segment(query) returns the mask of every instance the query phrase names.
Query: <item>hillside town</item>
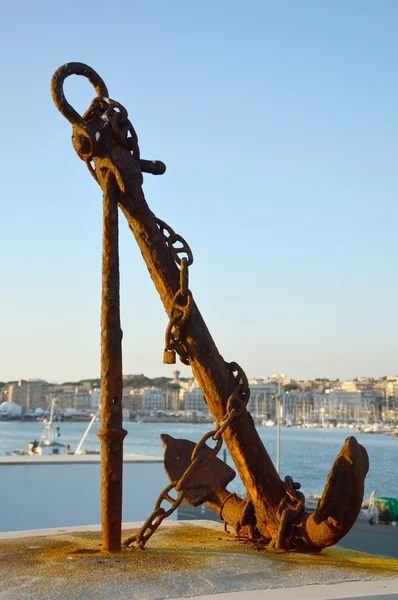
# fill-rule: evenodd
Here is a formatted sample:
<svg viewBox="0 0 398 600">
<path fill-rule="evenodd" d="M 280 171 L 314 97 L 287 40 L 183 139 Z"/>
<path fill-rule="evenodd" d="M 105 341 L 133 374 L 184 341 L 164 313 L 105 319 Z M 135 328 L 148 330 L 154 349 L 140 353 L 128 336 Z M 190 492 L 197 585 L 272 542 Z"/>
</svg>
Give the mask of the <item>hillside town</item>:
<svg viewBox="0 0 398 600">
<path fill-rule="evenodd" d="M 248 407 L 258 425 L 274 425 L 278 418 L 278 405 L 281 423 L 285 425 L 316 426 L 333 426 L 354 424 L 375 430 L 382 425 L 396 425 L 398 421 L 398 376 L 387 376 L 376 378 L 362 377 L 347 381 L 333 380 L 322 378 L 311 380 L 294 380 L 284 375 L 275 375 L 267 378 L 249 380 L 251 395 Z M 100 409 L 100 379 L 65 383 L 60 385 L 37 379 L 0 383 L 0 419 L 41 419 L 53 402 L 58 419 L 87 420 Z M 124 375 L 123 412 L 125 419 L 141 421 L 165 421 L 212 422 L 211 417 L 200 388 L 194 379 L 180 378 L 180 372 L 175 370 L 172 379 L 163 377 L 151 379 L 141 375 Z"/>
</svg>

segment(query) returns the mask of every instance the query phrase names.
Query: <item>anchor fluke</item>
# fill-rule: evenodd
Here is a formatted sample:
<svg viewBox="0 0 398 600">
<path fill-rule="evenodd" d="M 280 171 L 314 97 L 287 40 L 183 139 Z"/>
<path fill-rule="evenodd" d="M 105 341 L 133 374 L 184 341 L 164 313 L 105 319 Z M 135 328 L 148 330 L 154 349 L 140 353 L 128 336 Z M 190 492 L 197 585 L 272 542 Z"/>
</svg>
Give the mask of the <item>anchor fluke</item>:
<svg viewBox="0 0 398 600">
<path fill-rule="evenodd" d="M 364 491 L 364 481 L 369 468 L 369 459 L 365 448 L 353 437 L 348 437 L 334 462 L 328 477 L 322 497 L 315 512 L 309 516 L 305 514 L 301 524 L 294 528 L 293 536 L 298 534 L 307 548 L 321 549 L 335 544 L 346 535 L 355 522 L 361 509 Z"/>
<path fill-rule="evenodd" d="M 189 504 L 196 506 L 206 503 L 221 519 L 230 524 L 241 537 L 254 538 L 254 509 L 251 502 L 240 498 L 234 493 L 229 492 L 226 487 L 235 477 L 235 471 L 225 463 L 214 455 L 209 447 L 205 446 L 200 448 L 198 454 L 203 460 L 199 469 L 194 470 L 184 485 L 184 500 Z M 190 441 L 182 439 L 176 439 L 167 434 L 162 434 L 160 437 L 165 449 L 164 463 L 167 474 L 172 482 L 180 479 L 191 464 L 191 458 L 196 445 Z"/>
<path fill-rule="evenodd" d="M 184 498 L 190 505 L 197 506 L 208 501 L 213 500 L 219 490 L 224 490 L 229 483 L 235 478 L 235 471 L 221 460 L 216 457 L 212 459 L 212 454 L 210 448 L 204 447 L 199 450 L 199 455 L 202 460 L 201 468 L 193 472 L 191 476 L 184 485 Z M 162 434 L 160 437 L 165 450 L 164 461 L 165 469 L 171 481 L 178 481 L 190 465 L 192 453 L 195 448 L 195 444 L 191 441 L 180 439 L 176 439 L 167 434 Z"/>
</svg>

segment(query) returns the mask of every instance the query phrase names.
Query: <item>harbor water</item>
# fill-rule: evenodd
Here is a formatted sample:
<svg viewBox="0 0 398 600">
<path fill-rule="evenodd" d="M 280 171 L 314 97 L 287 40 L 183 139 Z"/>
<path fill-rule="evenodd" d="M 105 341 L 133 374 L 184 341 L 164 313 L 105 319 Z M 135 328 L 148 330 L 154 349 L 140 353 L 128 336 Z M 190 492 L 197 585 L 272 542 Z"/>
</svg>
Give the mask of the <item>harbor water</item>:
<svg viewBox="0 0 398 600">
<path fill-rule="evenodd" d="M 354 435 L 367 450 L 370 460 L 370 468 L 365 484 L 365 501 L 367 501 L 372 490 L 376 490 L 377 496 L 390 497 L 398 497 L 398 438 L 381 434 L 369 434 L 357 433 L 351 429 L 338 428 L 330 429 L 305 429 L 293 427 L 281 427 L 281 476 L 290 475 L 302 484 L 302 490 L 306 496 L 313 494 L 322 495 L 328 473 L 347 436 Z M 159 437 L 161 433 L 167 433 L 173 437 L 188 439 L 196 442 L 212 427 L 208 424 L 168 423 L 141 423 L 124 421 L 123 426 L 128 432 L 124 444 L 124 453 L 163 457 L 163 448 Z M 43 427 L 41 423 L 34 421 L 0 421 L 0 454 L 3 455 L 16 448 L 27 449 L 27 441 L 39 440 Z M 88 424 L 84 422 L 54 422 L 54 433 L 59 426 L 60 437 L 55 439 L 64 444 L 70 444 L 72 453 L 77 446 Z M 274 464 L 276 460 L 276 427 L 258 427 L 259 434 Z M 88 449 L 99 448 L 99 441 L 96 435 L 100 425 L 96 423 L 89 432 L 84 447 Z M 246 495 L 238 477 L 228 487 L 242 496 Z M 227 457 L 228 463 L 234 468 L 231 458 Z M 221 449 L 220 458 L 224 455 Z"/>
</svg>

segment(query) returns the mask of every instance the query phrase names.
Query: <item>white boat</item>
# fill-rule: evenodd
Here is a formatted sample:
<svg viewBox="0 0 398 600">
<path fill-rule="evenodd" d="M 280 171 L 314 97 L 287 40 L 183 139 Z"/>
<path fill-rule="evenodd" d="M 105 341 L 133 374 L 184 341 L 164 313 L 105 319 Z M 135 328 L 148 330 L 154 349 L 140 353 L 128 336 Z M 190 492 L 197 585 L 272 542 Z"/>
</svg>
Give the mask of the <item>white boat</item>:
<svg viewBox="0 0 398 600">
<path fill-rule="evenodd" d="M 83 449 L 84 442 L 92 426 L 98 417 L 98 413 L 94 414 L 74 453 L 71 452 L 70 444 L 66 445 L 55 440 L 60 434 L 58 426 L 56 435 L 54 434 L 53 423 L 55 400 L 53 400 L 51 406 L 49 418 L 43 420 L 44 428 L 39 441 L 28 442 L 28 450 L 17 448 L 8 454 L 14 456 L 28 455 L 33 456 L 67 455 L 100 454 L 100 449 L 90 450 Z"/>
<path fill-rule="evenodd" d="M 52 427 L 54 414 L 55 400 L 53 400 L 51 406 L 49 419 L 44 419 L 44 428 L 41 437 L 39 441 L 28 442 L 28 447 L 27 454 L 32 455 L 39 455 L 66 454 L 69 447 L 54 440 L 54 432 Z M 61 436 L 57 428 L 57 437 Z"/>
<path fill-rule="evenodd" d="M 379 423 L 375 423 L 363 427 L 361 432 L 364 433 L 371 434 L 382 433 L 383 431 L 381 426 Z"/>
</svg>

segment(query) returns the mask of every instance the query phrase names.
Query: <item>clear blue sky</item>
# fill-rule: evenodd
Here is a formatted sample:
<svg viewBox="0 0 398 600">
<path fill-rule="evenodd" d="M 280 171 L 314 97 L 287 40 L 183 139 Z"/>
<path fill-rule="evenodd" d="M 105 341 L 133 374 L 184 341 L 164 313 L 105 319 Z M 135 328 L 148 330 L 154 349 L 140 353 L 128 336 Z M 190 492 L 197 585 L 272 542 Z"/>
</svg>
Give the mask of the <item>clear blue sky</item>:
<svg viewBox="0 0 398 600">
<path fill-rule="evenodd" d="M 398 373 L 397 258 L 398 59 L 398 4 L 393 0 L 260 1 L 206 0 L 195 2 L 177 0 L 89 2 L 24 1 L 4 4 L 0 26 L 2 112 L 0 241 L 1 305 L 0 381 L 36 377 L 58 382 L 98 376 L 101 237 L 101 191 L 71 147 L 69 123 L 54 108 L 48 88 L 55 68 L 70 61 L 86 62 L 99 72 L 108 85 L 110 96 L 126 106 L 140 138 L 141 156 L 165 161 L 168 172 L 162 177 L 145 176 L 144 191 L 153 211 L 187 239 L 195 255 L 190 278 L 192 292 L 225 360 L 237 360 L 252 378 L 283 371 L 295 378 L 372 376 Z M 171 376 L 173 368 L 161 364 L 167 319 L 132 236 L 121 217 L 121 281 L 124 372 Z M 94 95 L 89 83 L 77 77 L 66 82 L 67 97 L 82 113 Z M 182 375 L 190 372 L 181 364 Z"/>
</svg>

